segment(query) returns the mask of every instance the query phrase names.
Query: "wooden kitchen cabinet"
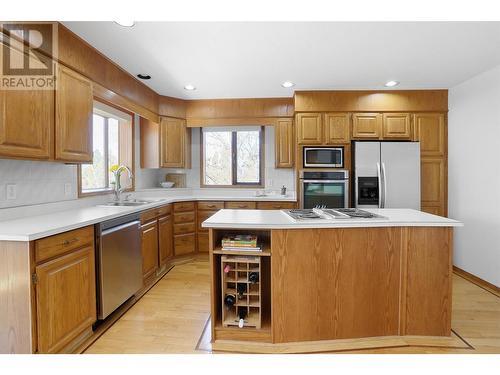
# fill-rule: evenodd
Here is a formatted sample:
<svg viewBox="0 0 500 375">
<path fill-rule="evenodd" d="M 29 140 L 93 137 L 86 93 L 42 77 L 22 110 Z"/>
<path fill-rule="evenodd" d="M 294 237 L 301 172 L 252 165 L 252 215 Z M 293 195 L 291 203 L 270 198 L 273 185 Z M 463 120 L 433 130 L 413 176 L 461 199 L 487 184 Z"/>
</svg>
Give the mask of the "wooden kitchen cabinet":
<svg viewBox="0 0 500 375">
<path fill-rule="evenodd" d="M 350 113 L 327 113 L 324 115 L 325 133 L 325 143 L 329 144 L 350 143 Z"/>
<path fill-rule="evenodd" d="M 160 268 L 164 266 L 170 258 L 174 257 L 173 240 L 173 232 L 172 219 L 171 215 L 167 215 L 159 218 L 158 221 L 158 233 L 159 255 L 159 266 Z"/>
<path fill-rule="evenodd" d="M 59 64 L 58 72 L 55 107 L 56 108 L 55 125 L 55 159 L 60 161 L 80 163 L 91 163 L 93 158 L 92 135 L 93 101 L 92 82 L 85 77 Z"/>
<path fill-rule="evenodd" d="M 90 335 L 92 324 L 97 320 L 96 309 L 96 293 L 94 247 L 93 236 L 88 243 L 78 249 L 36 265 L 35 270 L 36 304 L 36 328 L 37 348 L 39 353 L 57 353 L 88 330 Z"/>
<path fill-rule="evenodd" d="M 157 220 L 141 225 L 141 236 L 143 267 L 143 280 L 145 281 L 152 276 L 153 276 L 158 268 L 159 257 L 158 238 L 158 224 Z"/>
<path fill-rule="evenodd" d="M 53 157 L 54 108 L 54 90 L 0 90 L 0 157 L 7 157 L 27 159 L 49 159 Z"/>
<path fill-rule="evenodd" d="M 441 216 L 446 216 L 446 176 L 445 159 L 441 158 L 429 158 L 425 157 L 421 159 L 421 206 L 428 212 L 440 215 Z"/>
<path fill-rule="evenodd" d="M 196 244 L 196 217 L 195 202 L 180 202 L 174 203 L 173 208 L 174 216 L 173 214 L 174 248 L 174 253 L 176 256 L 195 252 L 197 247 Z"/>
<path fill-rule="evenodd" d="M 190 157 L 191 151 L 191 134 L 190 129 L 187 128 L 185 120 L 174 118 L 162 117 L 160 124 L 160 163 L 162 168 L 191 168 L 191 162 Z"/>
<path fill-rule="evenodd" d="M 297 136 L 297 140 L 298 144 L 310 144 L 308 145 L 323 144 L 323 138 L 322 113 L 299 113 L 296 117 Z"/>
<path fill-rule="evenodd" d="M 435 157 L 444 157 L 446 153 L 447 137 L 445 118 L 444 114 L 440 113 L 421 113 L 414 115 L 414 135 L 415 141 L 420 141 L 420 148 L 421 156 L 426 157 L 426 156 Z"/>
<path fill-rule="evenodd" d="M 140 120 L 140 164 L 141 168 L 160 168 L 160 124 L 141 117 Z"/>
<path fill-rule="evenodd" d="M 408 140 L 412 139 L 411 124 L 411 117 L 409 113 L 383 113 L 383 133 L 382 135 L 383 139 Z"/>
<path fill-rule="evenodd" d="M 380 139 L 382 132 L 382 115 L 378 113 L 354 113 L 352 116 L 352 137 L 356 139 Z"/>
<path fill-rule="evenodd" d="M 292 168 L 294 164 L 294 152 L 293 121 L 292 119 L 278 119 L 275 128 L 275 164 L 276 168 Z"/>
</svg>

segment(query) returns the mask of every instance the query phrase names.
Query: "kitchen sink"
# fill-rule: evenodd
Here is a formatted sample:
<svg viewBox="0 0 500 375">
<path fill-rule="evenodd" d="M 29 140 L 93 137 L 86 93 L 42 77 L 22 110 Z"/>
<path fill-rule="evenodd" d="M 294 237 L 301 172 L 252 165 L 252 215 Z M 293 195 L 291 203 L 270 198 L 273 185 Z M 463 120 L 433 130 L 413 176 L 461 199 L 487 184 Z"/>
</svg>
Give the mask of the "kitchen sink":
<svg viewBox="0 0 500 375">
<path fill-rule="evenodd" d="M 126 206 L 124 207 L 131 206 L 139 206 L 160 201 L 158 200 L 149 200 L 133 199 L 135 200 L 119 201 L 120 202 L 114 201 L 102 204 L 99 206 Z"/>
</svg>

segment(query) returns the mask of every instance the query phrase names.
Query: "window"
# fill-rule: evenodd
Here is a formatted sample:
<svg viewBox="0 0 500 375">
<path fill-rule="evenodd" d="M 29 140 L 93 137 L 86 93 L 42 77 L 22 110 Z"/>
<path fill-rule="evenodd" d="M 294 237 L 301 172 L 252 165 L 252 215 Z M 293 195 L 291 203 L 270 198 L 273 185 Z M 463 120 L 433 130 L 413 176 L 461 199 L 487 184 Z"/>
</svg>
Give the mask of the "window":
<svg viewBox="0 0 500 375">
<path fill-rule="evenodd" d="M 119 164 L 125 165 L 132 169 L 132 147 L 128 147 L 132 141 L 132 120 L 131 116 L 100 103 L 95 103 L 93 118 L 93 163 L 81 165 L 80 170 L 80 195 L 99 193 L 106 193 L 113 189 L 114 176 L 109 170 L 112 165 Z M 123 186 L 129 186 L 128 177 L 124 175 L 125 179 L 121 181 Z"/>
<path fill-rule="evenodd" d="M 245 185 L 263 186 L 263 167 L 262 163 L 263 157 L 263 129 L 260 127 L 242 127 L 237 129 L 219 128 L 202 128 L 202 147 L 203 151 L 202 160 L 202 184 L 206 186 L 222 186 Z"/>
</svg>

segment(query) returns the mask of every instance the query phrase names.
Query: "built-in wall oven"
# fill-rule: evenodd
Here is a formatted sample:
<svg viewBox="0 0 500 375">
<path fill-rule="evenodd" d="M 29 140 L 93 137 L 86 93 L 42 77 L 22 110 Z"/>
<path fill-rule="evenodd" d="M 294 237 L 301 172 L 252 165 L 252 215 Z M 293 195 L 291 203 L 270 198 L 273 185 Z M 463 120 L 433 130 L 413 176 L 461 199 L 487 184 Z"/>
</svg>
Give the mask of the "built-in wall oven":
<svg viewBox="0 0 500 375">
<path fill-rule="evenodd" d="M 344 168 L 343 151 L 343 147 L 303 147 L 303 168 Z"/>
<path fill-rule="evenodd" d="M 301 193 L 299 198 L 300 202 L 300 208 L 313 208 L 317 207 L 332 208 L 347 208 L 349 205 L 349 171 L 345 170 L 337 170 L 335 171 L 301 171 L 299 177 L 300 177 Z"/>
</svg>

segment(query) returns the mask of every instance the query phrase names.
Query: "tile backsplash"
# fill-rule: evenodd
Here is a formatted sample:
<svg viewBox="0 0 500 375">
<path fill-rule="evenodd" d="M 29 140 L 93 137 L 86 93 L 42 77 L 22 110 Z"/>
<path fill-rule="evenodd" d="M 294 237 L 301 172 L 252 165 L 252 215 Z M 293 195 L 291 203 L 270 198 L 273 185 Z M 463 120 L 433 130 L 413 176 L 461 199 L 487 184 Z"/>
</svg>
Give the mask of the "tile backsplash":
<svg viewBox="0 0 500 375">
<path fill-rule="evenodd" d="M 12 207 L 77 199 L 77 166 L 52 162 L 0 159 L 0 208 Z"/>
</svg>

